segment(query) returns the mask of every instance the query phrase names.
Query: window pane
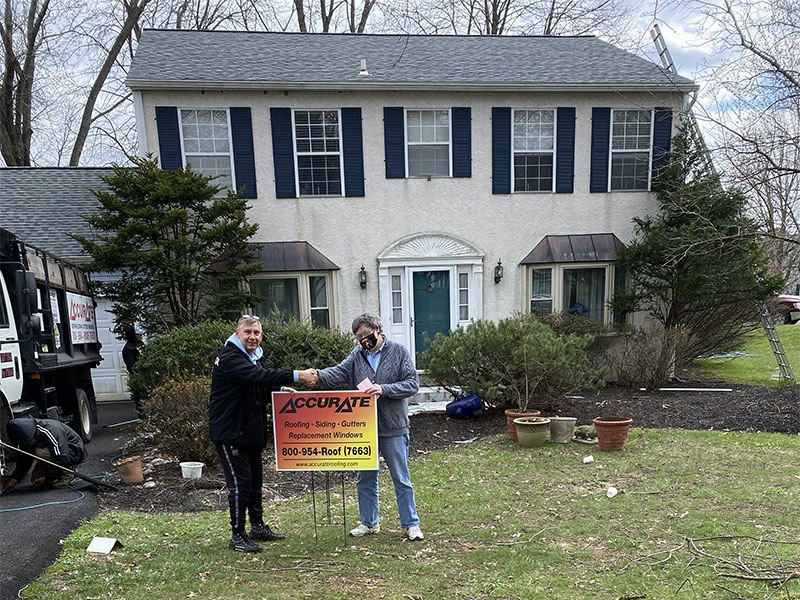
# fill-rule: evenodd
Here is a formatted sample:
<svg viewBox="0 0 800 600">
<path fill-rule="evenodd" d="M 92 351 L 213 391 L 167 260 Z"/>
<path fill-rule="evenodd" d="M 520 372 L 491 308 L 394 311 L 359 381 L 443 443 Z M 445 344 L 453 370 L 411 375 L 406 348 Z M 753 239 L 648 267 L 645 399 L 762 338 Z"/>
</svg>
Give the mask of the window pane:
<svg viewBox="0 0 800 600">
<path fill-rule="evenodd" d="M 649 153 L 612 153 L 611 170 L 611 190 L 648 190 L 649 166 Z"/>
<path fill-rule="evenodd" d="M 516 153 L 514 156 L 514 187 L 515 191 L 552 191 L 553 187 L 553 154 Z"/>
<path fill-rule="evenodd" d="M 193 169 L 207 176 L 221 176 L 212 183 L 224 188 L 232 186 L 230 149 L 228 131 L 227 110 L 181 110 L 180 119 L 183 138 L 183 148 L 185 163 L 191 165 Z"/>
<path fill-rule="evenodd" d="M 328 308 L 326 286 L 326 278 L 323 276 L 309 276 L 309 284 L 311 308 Z"/>
<path fill-rule="evenodd" d="M 412 146 L 410 145 L 408 149 L 409 165 L 409 176 L 449 176 L 449 145 L 424 145 Z"/>
<path fill-rule="evenodd" d="M 650 150 L 651 125 L 651 110 L 614 110 L 612 124 L 612 149 L 631 150 Z"/>
<path fill-rule="evenodd" d="M 298 176 L 300 195 L 341 195 L 341 177 L 338 155 L 307 155 L 298 157 Z"/>
<path fill-rule="evenodd" d="M 548 299 L 552 298 L 552 282 L 551 269 L 532 269 L 532 300 Z"/>
<path fill-rule="evenodd" d="M 541 315 L 552 314 L 552 300 L 531 300 L 531 313 Z"/>
<path fill-rule="evenodd" d="M 401 275 L 391 275 L 391 287 L 392 291 L 391 295 L 392 301 L 392 323 L 397 324 L 402 323 L 402 302 L 401 279 Z"/>
<path fill-rule="evenodd" d="M 267 316 L 277 310 L 286 321 L 290 317 L 300 318 L 300 312 L 298 290 L 298 280 L 294 278 L 287 278 L 283 279 L 250 279 L 250 285 L 252 293 L 263 298 L 255 307 L 256 314 Z"/>
<path fill-rule="evenodd" d="M 563 276 L 563 286 L 562 309 L 570 314 L 585 316 L 594 320 L 603 321 L 605 309 L 605 268 L 584 268 L 582 269 L 564 269 Z"/>
<path fill-rule="evenodd" d="M 319 327 L 323 327 L 327 328 L 330 327 L 329 314 L 328 309 L 311 309 L 311 320 L 314 325 Z"/>
</svg>

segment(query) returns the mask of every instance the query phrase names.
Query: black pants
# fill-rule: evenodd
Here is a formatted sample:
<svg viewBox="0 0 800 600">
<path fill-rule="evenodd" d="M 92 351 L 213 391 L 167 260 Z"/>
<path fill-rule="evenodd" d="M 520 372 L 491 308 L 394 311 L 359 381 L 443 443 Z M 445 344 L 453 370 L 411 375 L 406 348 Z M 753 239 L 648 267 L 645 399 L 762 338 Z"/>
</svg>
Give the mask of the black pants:
<svg viewBox="0 0 800 600">
<path fill-rule="evenodd" d="M 250 525 L 263 524 L 262 484 L 263 480 L 262 469 L 262 449 L 242 448 L 229 445 L 217 444 L 217 448 L 224 474 L 228 491 L 228 496 L 232 531 L 237 532 L 245 531 L 245 514 L 249 512 Z"/>
</svg>

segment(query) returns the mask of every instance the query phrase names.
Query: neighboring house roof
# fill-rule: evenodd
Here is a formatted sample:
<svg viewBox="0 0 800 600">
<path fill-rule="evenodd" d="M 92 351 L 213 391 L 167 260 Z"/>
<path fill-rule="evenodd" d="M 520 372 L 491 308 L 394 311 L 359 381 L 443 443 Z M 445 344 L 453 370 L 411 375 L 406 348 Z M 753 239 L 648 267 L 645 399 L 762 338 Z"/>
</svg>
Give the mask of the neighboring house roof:
<svg viewBox="0 0 800 600">
<path fill-rule="evenodd" d="M 88 258 L 83 252 L 79 244 L 65 234 L 73 233 L 90 237 L 92 233 L 90 226 L 81 216 L 98 213 L 99 202 L 89 189 L 107 190 L 107 186 L 98 176 L 113 174 L 111 168 L 87 168 L 77 167 L 55 168 L 38 168 L 17 167 L 0 169 L 0 221 L 3 227 L 13 232 L 25 242 L 59 256 L 77 262 L 86 262 Z"/>
<path fill-rule="evenodd" d="M 698 88 L 690 79 L 669 73 L 654 63 L 591 36 L 558 37 L 540 36 L 512 36 L 392 35 L 166 30 L 144 30 L 126 82 L 133 89 L 381 89 L 385 90 L 408 89 L 563 90 L 575 89 L 592 90 L 678 89 L 685 91 Z M 366 74 L 360 74 L 362 58 L 366 61 Z"/>
<path fill-rule="evenodd" d="M 550 235 L 545 236 L 519 264 L 544 264 L 574 262 L 604 262 L 616 260 L 617 250 L 624 245 L 613 233 L 603 233 L 601 234 Z"/>
</svg>

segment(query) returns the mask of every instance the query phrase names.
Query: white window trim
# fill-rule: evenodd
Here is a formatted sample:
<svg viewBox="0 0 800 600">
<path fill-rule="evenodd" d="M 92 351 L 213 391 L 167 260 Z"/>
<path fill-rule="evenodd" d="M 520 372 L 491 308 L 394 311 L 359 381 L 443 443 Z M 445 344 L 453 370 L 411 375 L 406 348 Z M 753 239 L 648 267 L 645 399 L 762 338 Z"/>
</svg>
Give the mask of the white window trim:
<svg viewBox="0 0 800 600">
<path fill-rule="evenodd" d="M 324 108 L 292 108 L 291 113 L 292 141 L 294 166 L 296 175 L 295 180 L 295 198 L 315 197 L 319 198 L 330 197 L 345 197 L 344 162 L 342 132 L 342 118 L 340 109 Z M 337 112 L 338 116 L 338 127 L 339 151 L 335 153 L 331 152 L 298 152 L 297 148 L 296 125 L 295 116 L 296 112 L 314 112 L 312 111 L 327 112 Z M 300 191 L 300 182 L 298 156 L 327 156 L 329 155 L 338 155 L 341 187 L 340 194 L 310 194 L 301 196 Z"/>
<path fill-rule="evenodd" d="M 605 289 L 604 294 L 605 298 L 603 310 L 603 324 L 613 324 L 613 312 L 607 303 L 614 295 L 614 284 L 615 266 L 614 262 L 571 262 L 569 263 L 552 263 L 528 265 L 526 271 L 524 297 L 525 301 L 524 314 L 531 314 L 532 288 L 532 270 L 537 269 L 551 269 L 551 277 L 552 312 L 557 313 L 567 310 L 562 306 L 563 294 L 563 273 L 565 269 L 583 269 L 588 268 L 605 269 Z"/>
<path fill-rule="evenodd" d="M 187 157 L 183 135 L 182 117 L 181 116 L 182 111 L 196 111 L 205 110 L 207 111 L 224 110 L 226 114 L 228 137 L 229 150 L 228 154 L 231 167 L 231 189 L 235 191 L 239 188 L 236 183 L 231 121 L 229 108 L 217 107 L 178 107 L 178 126 L 181 149 L 182 165 L 184 170 L 190 162 Z M 226 153 L 218 152 L 196 152 L 189 155 L 194 156 L 224 156 Z"/>
<path fill-rule="evenodd" d="M 288 271 L 286 272 L 270 272 L 258 273 L 250 277 L 248 281 L 263 280 L 294 279 L 298 281 L 298 301 L 301 320 L 306 321 L 311 319 L 311 302 L 309 277 L 322 276 L 326 278 L 327 307 L 329 314 L 329 320 L 330 328 L 338 327 L 338 301 L 336 271 Z M 258 315 L 263 318 L 270 315 Z"/>
<path fill-rule="evenodd" d="M 452 137 L 453 133 L 452 112 L 452 108 L 443 108 L 431 107 L 429 108 L 404 108 L 403 114 L 404 120 L 404 130 L 405 177 L 413 179 L 453 178 L 453 144 Z M 409 147 L 412 143 L 408 141 L 408 129 L 407 116 L 409 111 L 446 111 L 448 114 L 448 151 L 449 160 L 448 175 L 410 175 L 409 170 L 409 160 L 408 151 Z M 416 142 L 412 144 L 416 146 L 431 145 L 440 145 L 442 142 Z"/>
<path fill-rule="evenodd" d="M 608 143 L 609 156 L 607 178 L 607 192 L 620 192 L 624 193 L 635 192 L 639 193 L 651 190 L 653 141 L 655 112 L 654 108 L 612 108 L 610 116 Z M 613 159 L 613 153 L 622 153 L 643 152 L 639 150 L 621 149 L 616 150 L 612 148 L 613 144 L 613 136 L 614 112 L 629 111 L 631 110 L 650 110 L 650 135 L 648 157 L 648 180 L 646 190 L 633 189 L 629 190 L 622 189 L 616 190 L 611 190 L 611 178 Z"/>
<path fill-rule="evenodd" d="M 558 112 L 556 108 L 548 107 L 540 107 L 536 108 L 531 107 L 527 108 L 512 108 L 511 121 L 511 172 L 510 176 L 511 184 L 511 193 L 531 194 L 540 193 L 555 193 L 557 163 L 556 160 L 556 152 L 558 141 L 557 116 Z M 552 186 L 550 190 L 544 190 L 532 191 L 524 190 L 516 191 L 515 186 L 514 162 L 516 151 L 514 145 L 514 116 L 517 111 L 545 111 L 549 110 L 553 112 L 553 148 L 551 152 L 553 159 L 553 169 Z M 538 151 L 539 155 L 547 152 Z"/>
</svg>

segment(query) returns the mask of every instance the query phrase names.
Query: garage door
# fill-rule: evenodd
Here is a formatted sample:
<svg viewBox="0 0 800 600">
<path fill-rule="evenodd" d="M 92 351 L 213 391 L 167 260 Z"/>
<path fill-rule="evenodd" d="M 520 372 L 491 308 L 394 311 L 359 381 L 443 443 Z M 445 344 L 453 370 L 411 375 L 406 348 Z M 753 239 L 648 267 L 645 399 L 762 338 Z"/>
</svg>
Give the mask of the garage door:
<svg viewBox="0 0 800 600">
<path fill-rule="evenodd" d="M 127 371 L 122 360 L 122 350 L 124 346 L 124 341 L 117 338 L 112 331 L 114 325 L 113 315 L 110 311 L 112 303 L 108 300 L 101 298 L 97 298 L 96 315 L 99 341 L 102 345 L 101 354 L 104 359 L 97 368 L 92 370 L 92 375 L 97 401 L 108 401 L 128 399 L 129 395 L 127 384 Z"/>
</svg>

